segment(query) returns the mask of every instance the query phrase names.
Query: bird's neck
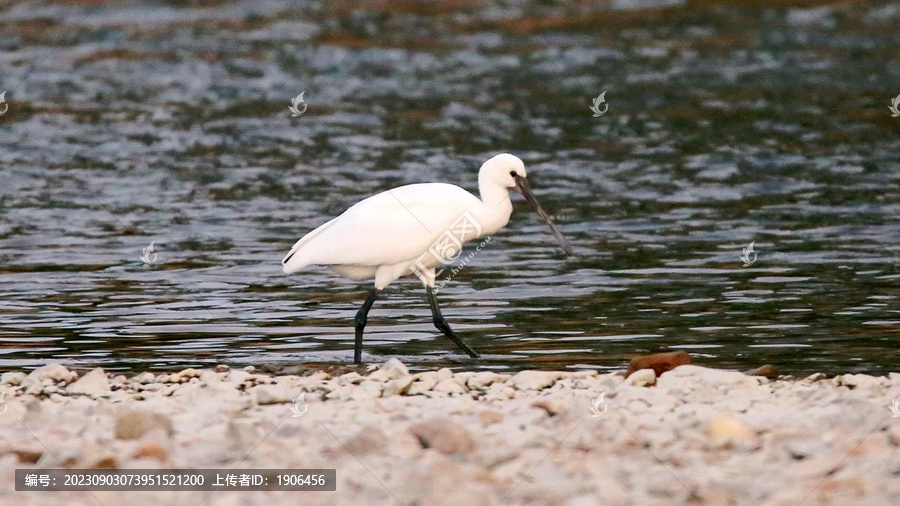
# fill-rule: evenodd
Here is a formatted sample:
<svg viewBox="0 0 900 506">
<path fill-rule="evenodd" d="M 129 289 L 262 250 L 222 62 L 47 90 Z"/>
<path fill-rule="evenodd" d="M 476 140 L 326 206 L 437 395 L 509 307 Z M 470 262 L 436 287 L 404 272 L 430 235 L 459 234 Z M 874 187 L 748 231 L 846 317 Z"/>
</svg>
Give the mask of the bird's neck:
<svg viewBox="0 0 900 506">
<path fill-rule="evenodd" d="M 513 208 L 510 198 L 509 189 L 490 181 L 479 178 L 479 191 L 482 203 L 482 210 L 481 214 L 478 218 L 483 230 L 482 235 L 492 234 L 506 225 L 509 219 Z"/>
</svg>

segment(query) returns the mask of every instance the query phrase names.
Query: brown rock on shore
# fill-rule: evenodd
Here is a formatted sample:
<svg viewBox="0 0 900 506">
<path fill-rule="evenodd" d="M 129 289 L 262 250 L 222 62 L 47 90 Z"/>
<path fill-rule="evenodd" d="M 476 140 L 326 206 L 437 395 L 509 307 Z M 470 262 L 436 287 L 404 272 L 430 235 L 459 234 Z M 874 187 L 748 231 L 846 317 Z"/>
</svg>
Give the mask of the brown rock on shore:
<svg viewBox="0 0 900 506">
<path fill-rule="evenodd" d="M 670 352 L 636 356 L 632 358 L 625 376 L 628 377 L 634 372 L 643 369 L 653 369 L 657 377 L 663 373 L 681 365 L 691 364 L 692 362 L 689 355 L 683 351 Z"/>
</svg>

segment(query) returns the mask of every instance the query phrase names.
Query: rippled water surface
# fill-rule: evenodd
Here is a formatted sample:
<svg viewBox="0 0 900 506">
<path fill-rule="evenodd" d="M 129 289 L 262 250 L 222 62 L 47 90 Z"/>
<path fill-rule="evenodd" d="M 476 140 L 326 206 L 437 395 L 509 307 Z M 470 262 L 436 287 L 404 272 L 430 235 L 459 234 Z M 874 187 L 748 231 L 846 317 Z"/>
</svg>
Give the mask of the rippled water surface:
<svg viewBox="0 0 900 506">
<path fill-rule="evenodd" d="M 216 364 L 271 366 L 347 363 L 352 359 L 353 318 L 369 286 L 343 280 L 323 267 L 282 275 L 280 260 L 296 239 L 367 195 L 407 183 L 445 180 L 475 191 L 479 163 L 505 150 L 524 158 L 536 193 L 576 248 L 568 258 L 520 196 L 511 221 L 439 293 L 445 317 L 483 359 L 470 361 L 434 329 L 422 285 L 410 277 L 392 285 L 370 313 L 363 358 L 376 363 L 395 355 L 418 368 L 622 368 L 632 354 L 684 348 L 701 364 L 740 369 L 771 363 L 792 374 L 900 371 L 900 136 L 900 122 L 887 107 L 900 90 L 900 9 L 895 2 L 832 3 L 794 2 L 798 7 L 771 8 L 759 1 L 701 2 L 619 0 L 593 3 L 365 2 L 306 4 L 268 0 L 250 2 L 0 3 L 0 81 L 9 109 L 0 119 L 0 370 L 32 368 L 54 359 L 73 366 L 135 371 Z M 308 111 L 291 118 L 290 100 L 304 89 Z M 608 113 L 593 118 L 590 101 L 605 90 Z M 155 240 L 157 263 L 145 266 L 138 257 Z M 739 256 L 755 240 L 756 262 L 745 268 Z"/>
</svg>

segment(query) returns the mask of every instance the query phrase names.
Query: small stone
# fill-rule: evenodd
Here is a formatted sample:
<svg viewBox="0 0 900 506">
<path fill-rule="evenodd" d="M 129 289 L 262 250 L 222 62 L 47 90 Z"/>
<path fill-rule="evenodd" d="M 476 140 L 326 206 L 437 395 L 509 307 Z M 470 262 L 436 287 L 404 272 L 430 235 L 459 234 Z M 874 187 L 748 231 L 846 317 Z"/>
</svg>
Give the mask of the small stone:
<svg viewBox="0 0 900 506">
<path fill-rule="evenodd" d="M 747 371 L 744 373 L 749 376 L 760 376 L 765 377 L 771 380 L 778 379 L 779 373 L 775 367 L 767 364 Z"/>
<path fill-rule="evenodd" d="M 805 378 L 805 380 L 810 382 L 814 382 L 826 379 L 826 375 L 820 372 L 817 372 L 812 374 Z"/>
<path fill-rule="evenodd" d="M 430 372 L 428 373 L 423 373 L 416 378 L 416 381 L 413 382 L 408 389 L 408 395 L 412 395 L 427 394 L 438 382 L 436 373 Z"/>
<path fill-rule="evenodd" d="M 626 378 L 636 371 L 643 369 L 653 369 L 656 377 L 660 377 L 663 373 L 671 370 L 678 366 L 692 363 L 690 357 L 686 352 L 679 350 L 679 351 L 646 355 L 636 356 L 631 359 L 626 375 Z"/>
<path fill-rule="evenodd" d="M 243 371 L 250 373 L 251 373 L 255 372 L 256 368 L 252 365 L 249 365 L 245 367 L 244 366 Z"/>
<path fill-rule="evenodd" d="M 123 414 L 116 419 L 115 436 L 119 439 L 139 439 L 145 434 L 155 429 L 161 429 L 170 435 L 173 433 L 172 421 L 166 416 L 156 413 L 135 411 Z"/>
<path fill-rule="evenodd" d="M 368 380 L 364 380 L 356 387 L 351 389 L 347 398 L 351 400 L 364 400 L 377 398 L 382 396 L 382 392 L 384 387 L 384 384 L 380 382 Z"/>
<path fill-rule="evenodd" d="M 555 382 L 565 376 L 565 374 L 557 371 L 546 371 L 526 370 L 518 373 L 510 378 L 507 383 L 511 384 L 520 390 L 541 390 L 547 388 L 552 387 Z"/>
<path fill-rule="evenodd" d="M 367 379 L 374 381 L 386 382 L 392 380 L 399 379 L 409 375 L 408 367 L 399 360 L 395 358 L 391 358 L 378 369 L 369 375 Z"/>
<path fill-rule="evenodd" d="M 484 389 L 494 383 L 498 383 L 506 381 L 510 377 L 507 375 L 503 375 L 492 372 L 477 372 L 467 379 L 467 387 L 470 389 Z"/>
<path fill-rule="evenodd" d="M 821 455 L 826 448 L 826 445 L 821 441 L 817 439 L 793 439 L 786 442 L 784 448 L 793 459 L 797 460 L 801 460 L 814 455 Z"/>
<path fill-rule="evenodd" d="M 439 381 L 433 388 L 432 391 L 437 392 L 441 392 L 451 394 L 462 394 L 466 393 L 466 389 L 462 386 L 457 383 L 453 378 L 450 378 Z"/>
<path fill-rule="evenodd" d="M 481 422 L 484 427 L 497 423 L 503 420 L 504 414 L 498 411 L 491 410 L 487 410 L 479 413 L 479 418 Z"/>
<path fill-rule="evenodd" d="M 442 368 L 437 371 L 436 376 L 437 381 L 439 382 L 447 379 L 451 379 L 453 376 L 453 371 L 448 368 Z"/>
<path fill-rule="evenodd" d="M 878 378 L 863 374 L 844 374 L 840 383 L 844 386 L 852 388 L 872 388 L 881 386 Z"/>
<path fill-rule="evenodd" d="M 35 464 L 39 461 L 44 452 L 40 449 L 36 448 L 30 448 L 22 447 L 20 448 L 13 448 L 8 452 L 16 455 L 20 463 Z"/>
<path fill-rule="evenodd" d="M 332 377 L 328 373 L 321 371 L 315 373 L 308 376 L 303 376 L 296 379 L 297 384 L 302 386 L 309 387 L 313 388 L 320 384 L 324 383 Z"/>
<path fill-rule="evenodd" d="M 222 364 L 217 364 L 214 369 L 214 372 L 219 373 L 225 373 L 229 371 L 230 369 L 228 365 Z"/>
<path fill-rule="evenodd" d="M 111 391 L 110 383 L 106 372 L 101 368 L 95 368 L 73 383 L 66 388 L 67 392 L 71 394 L 79 394 L 88 395 L 94 398 L 102 396 L 108 396 Z"/>
<path fill-rule="evenodd" d="M 354 456 L 364 455 L 370 453 L 376 452 L 380 453 L 385 449 L 387 437 L 384 432 L 377 428 L 370 426 L 363 427 L 363 428 L 345 444 L 346 449 Z"/>
<path fill-rule="evenodd" d="M 289 403 L 293 402 L 295 396 L 292 396 L 290 391 L 285 387 L 279 384 L 277 385 L 263 385 L 255 387 L 252 390 L 256 395 L 257 404 L 262 405 L 269 405 L 274 404 Z"/>
<path fill-rule="evenodd" d="M 188 379 L 199 377 L 200 373 L 201 372 L 194 368 L 187 368 L 177 374 L 182 378 Z"/>
<path fill-rule="evenodd" d="M 25 388 L 27 394 L 36 395 L 40 395 L 45 386 L 49 386 L 61 381 L 72 382 L 76 380 L 78 376 L 76 372 L 72 371 L 57 363 L 53 363 L 38 368 L 33 371 L 21 382 L 21 386 Z"/>
<path fill-rule="evenodd" d="M 0 375 L 0 384 L 5 385 L 18 386 L 24 381 L 27 376 L 24 372 L 7 372 Z"/>
<path fill-rule="evenodd" d="M 90 469 L 117 469 L 120 467 L 118 459 L 115 455 L 107 454 L 89 460 L 79 465 L 83 468 Z"/>
<path fill-rule="evenodd" d="M 641 387 L 653 386 L 656 382 L 657 376 L 655 370 L 650 368 L 638 370 L 629 375 L 622 384 Z"/>
<path fill-rule="evenodd" d="M 153 373 L 149 372 L 144 372 L 134 377 L 132 381 L 142 384 L 148 384 L 156 382 L 156 377 Z"/>
<path fill-rule="evenodd" d="M 749 388 L 760 386 L 761 378 L 753 376 L 748 376 L 738 371 L 714 369 L 693 365 L 682 365 L 659 377 L 656 384 L 658 388 L 669 389 L 680 389 L 695 390 L 699 388 L 722 389 Z"/>
<path fill-rule="evenodd" d="M 69 370 L 60 364 L 54 363 L 37 368 L 28 375 L 41 380 L 49 379 L 55 382 L 64 381 L 71 382 L 78 378 L 77 373 Z"/>
<path fill-rule="evenodd" d="M 716 416 L 710 422 L 708 428 L 710 436 L 714 438 L 721 438 L 735 440 L 744 440 L 752 438 L 755 434 L 754 432 L 741 422 L 733 418 L 725 416 Z"/>
<path fill-rule="evenodd" d="M 406 376 L 406 377 L 390 381 L 386 383 L 382 391 L 382 397 L 386 398 L 395 395 L 400 395 L 407 393 L 414 380 L 413 376 Z"/>
<path fill-rule="evenodd" d="M 494 383 L 488 388 L 484 398 L 487 401 L 501 401 L 515 398 L 517 390 L 510 386 L 504 383 Z"/>
<path fill-rule="evenodd" d="M 543 409 L 548 415 L 552 417 L 557 415 L 565 411 L 565 405 L 557 401 L 552 400 L 548 399 L 540 399 L 531 404 L 531 406 L 536 408 Z"/>
<path fill-rule="evenodd" d="M 154 442 L 147 442 L 138 449 L 133 456 L 133 458 L 152 458 L 161 461 L 165 461 L 168 455 L 167 451 L 161 446 Z"/>
<path fill-rule="evenodd" d="M 432 448 L 441 453 L 446 454 L 469 453 L 474 449 L 475 443 L 469 431 L 465 427 L 450 421 L 438 419 L 434 419 L 410 426 L 409 431 L 418 438 L 423 448 Z"/>
</svg>

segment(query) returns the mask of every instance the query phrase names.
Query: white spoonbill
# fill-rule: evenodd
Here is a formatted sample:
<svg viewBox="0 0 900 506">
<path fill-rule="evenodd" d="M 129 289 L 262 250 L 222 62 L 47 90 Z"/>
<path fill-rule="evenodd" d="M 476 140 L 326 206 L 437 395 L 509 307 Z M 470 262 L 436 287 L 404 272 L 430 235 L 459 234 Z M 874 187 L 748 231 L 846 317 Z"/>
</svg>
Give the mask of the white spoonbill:
<svg viewBox="0 0 900 506">
<path fill-rule="evenodd" d="M 406 185 L 382 192 L 359 202 L 340 215 L 308 233 L 295 243 L 282 262 L 284 272 L 290 274 L 310 265 L 327 265 L 340 274 L 355 280 L 374 279 L 374 287 L 355 317 L 354 363 L 361 363 L 362 339 L 368 313 L 380 292 L 404 274 L 416 273 L 425 284 L 435 327 L 472 357 L 477 358 L 478 354 L 459 339 L 442 316 L 434 294 L 435 266 L 455 257 L 463 243 L 481 236 L 495 233 L 507 224 L 513 208 L 509 198 L 509 189 L 517 189 L 547 223 L 567 254 L 572 254 L 572 248 L 537 201 L 529 186 L 523 161 L 512 154 L 500 154 L 489 159 L 480 168 L 478 178 L 480 199 L 458 186 L 444 183 L 427 183 Z"/>
</svg>

